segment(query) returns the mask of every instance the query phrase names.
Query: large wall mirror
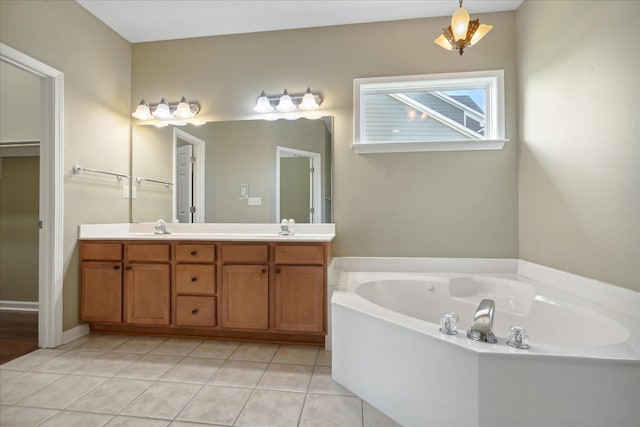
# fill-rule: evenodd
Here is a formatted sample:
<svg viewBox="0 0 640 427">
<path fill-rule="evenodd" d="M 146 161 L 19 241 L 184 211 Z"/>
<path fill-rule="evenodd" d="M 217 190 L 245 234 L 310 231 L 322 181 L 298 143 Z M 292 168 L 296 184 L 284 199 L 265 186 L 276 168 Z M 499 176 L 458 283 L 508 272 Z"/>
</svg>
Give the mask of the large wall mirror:
<svg viewBox="0 0 640 427">
<path fill-rule="evenodd" d="M 193 125 L 157 127 L 149 125 L 133 126 L 132 164 L 132 222 L 151 222 L 160 218 L 179 222 L 234 223 L 273 223 L 285 219 L 294 219 L 300 223 L 332 223 L 332 187 L 333 117 L 324 117 L 319 119 L 278 120 L 274 121 L 258 120 L 210 122 L 200 126 Z"/>
</svg>

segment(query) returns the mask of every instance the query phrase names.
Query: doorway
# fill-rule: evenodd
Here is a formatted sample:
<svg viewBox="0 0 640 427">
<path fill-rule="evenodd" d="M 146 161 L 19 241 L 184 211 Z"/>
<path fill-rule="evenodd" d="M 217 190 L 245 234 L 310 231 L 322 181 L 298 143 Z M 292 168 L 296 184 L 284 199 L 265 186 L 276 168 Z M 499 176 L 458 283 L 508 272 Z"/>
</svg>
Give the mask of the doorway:
<svg viewBox="0 0 640 427">
<path fill-rule="evenodd" d="M 38 208 L 39 212 L 38 233 L 38 346 L 45 348 L 55 347 L 63 344 L 62 315 L 63 259 L 63 155 L 62 151 L 63 131 L 63 73 L 7 45 L 0 43 L 0 61 L 14 66 L 40 78 L 39 126 L 40 130 L 39 185 Z"/>
<path fill-rule="evenodd" d="M 284 219 L 293 219 L 300 223 L 322 223 L 322 171 L 321 154 L 282 146 L 276 146 L 276 181 L 276 218 L 278 222 Z"/>
<path fill-rule="evenodd" d="M 174 172 L 175 182 L 173 196 L 173 206 L 174 218 L 181 223 L 205 223 L 205 141 L 180 129 L 174 128 L 173 138 L 174 162 Z"/>
</svg>

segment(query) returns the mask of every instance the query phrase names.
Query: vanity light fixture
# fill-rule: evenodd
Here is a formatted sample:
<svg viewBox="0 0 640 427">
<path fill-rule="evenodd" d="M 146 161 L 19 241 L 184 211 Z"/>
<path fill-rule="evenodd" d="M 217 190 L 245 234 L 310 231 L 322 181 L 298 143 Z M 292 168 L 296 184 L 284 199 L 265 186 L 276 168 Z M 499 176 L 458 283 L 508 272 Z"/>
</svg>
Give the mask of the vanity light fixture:
<svg viewBox="0 0 640 427">
<path fill-rule="evenodd" d="M 148 120 L 152 119 L 165 120 L 173 120 L 178 119 L 180 120 L 189 119 L 197 116 L 200 111 L 200 106 L 196 103 L 190 102 L 183 96 L 181 100 L 177 105 L 170 105 L 165 98 L 161 99 L 160 103 L 154 106 L 150 106 L 143 98 L 132 115 L 132 116 L 140 120 Z"/>
<path fill-rule="evenodd" d="M 478 19 L 471 21 L 467 10 L 462 7 L 463 0 L 459 0 L 459 7 L 454 13 L 451 19 L 451 25 L 447 28 L 443 30 L 443 34 L 434 40 L 436 44 L 447 50 L 458 50 L 459 54 L 463 54 L 464 48 L 472 46 L 478 42 L 487 34 L 492 30 L 493 26 L 485 24 L 480 24 Z"/>
<path fill-rule="evenodd" d="M 319 108 L 323 101 L 322 95 L 312 93 L 310 88 L 307 88 L 307 91 L 303 94 L 290 95 L 286 89 L 281 96 L 267 96 L 263 90 L 257 100 L 254 110 L 259 113 L 269 113 L 275 110 L 284 113 L 292 112 L 298 109 L 303 110 L 314 110 Z"/>
</svg>

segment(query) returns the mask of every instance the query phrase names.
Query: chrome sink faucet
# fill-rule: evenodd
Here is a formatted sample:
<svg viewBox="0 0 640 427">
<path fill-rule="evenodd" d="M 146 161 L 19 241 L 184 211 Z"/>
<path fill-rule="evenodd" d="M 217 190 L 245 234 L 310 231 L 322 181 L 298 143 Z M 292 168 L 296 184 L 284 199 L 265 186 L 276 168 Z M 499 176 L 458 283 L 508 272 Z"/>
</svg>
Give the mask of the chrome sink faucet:
<svg viewBox="0 0 640 427">
<path fill-rule="evenodd" d="M 495 303 L 495 301 L 490 299 L 483 299 L 480 303 L 475 314 L 473 323 L 467 331 L 467 337 L 477 341 L 492 343 L 496 343 L 497 339 L 492 331 Z"/>
<path fill-rule="evenodd" d="M 163 219 L 158 219 L 154 227 L 155 231 L 154 230 L 154 234 L 164 235 L 165 234 L 171 234 L 171 232 L 166 229 L 166 223 Z"/>
<path fill-rule="evenodd" d="M 293 219 L 282 219 L 280 227 L 281 229 L 278 234 L 286 236 L 293 235 L 295 234 L 293 227 L 295 224 L 295 220 Z"/>
</svg>

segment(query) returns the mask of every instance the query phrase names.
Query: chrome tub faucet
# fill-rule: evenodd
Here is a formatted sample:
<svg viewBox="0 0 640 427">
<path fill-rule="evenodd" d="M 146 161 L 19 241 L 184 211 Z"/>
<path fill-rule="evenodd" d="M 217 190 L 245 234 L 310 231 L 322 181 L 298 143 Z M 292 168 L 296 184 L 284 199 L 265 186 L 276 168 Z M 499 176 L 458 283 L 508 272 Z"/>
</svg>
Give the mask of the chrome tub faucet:
<svg viewBox="0 0 640 427">
<path fill-rule="evenodd" d="M 483 299 L 480 303 L 475 314 L 473 323 L 467 331 L 467 337 L 477 341 L 492 343 L 496 343 L 497 339 L 492 331 L 495 303 L 495 301 L 490 299 Z"/>
</svg>

